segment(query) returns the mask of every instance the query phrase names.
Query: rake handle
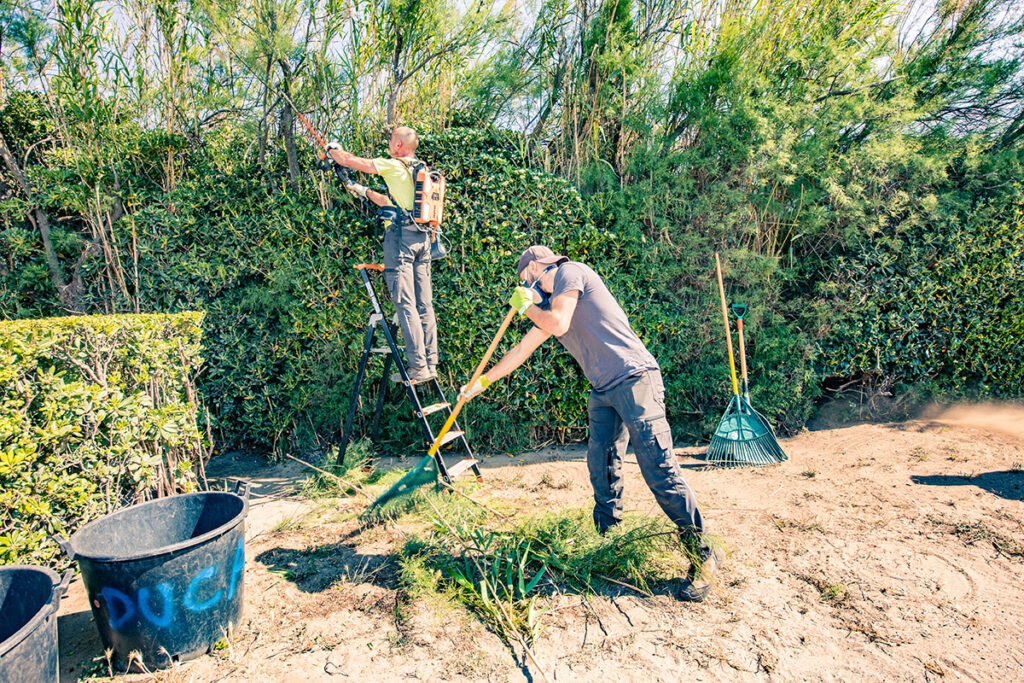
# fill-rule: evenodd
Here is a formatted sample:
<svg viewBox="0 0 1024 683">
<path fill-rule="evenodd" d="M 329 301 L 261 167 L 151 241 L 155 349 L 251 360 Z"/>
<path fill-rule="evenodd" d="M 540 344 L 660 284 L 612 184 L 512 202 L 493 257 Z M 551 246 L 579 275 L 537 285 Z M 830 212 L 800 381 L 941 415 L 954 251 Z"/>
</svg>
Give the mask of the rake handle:
<svg viewBox="0 0 1024 683">
<path fill-rule="evenodd" d="M 471 386 L 476 383 L 495 350 L 499 342 L 516 313 L 516 309 L 511 307 L 498 331 L 466 386 Z M 443 438 L 451 428 L 466 401 L 466 398 L 460 398 L 428 451 L 428 455 L 435 456 Z"/>
<path fill-rule="evenodd" d="M 739 389 L 736 372 L 734 354 L 726 301 L 719 254 L 716 251 L 715 255 L 718 287 L 720 295 L 722 312 L 728 346 L 728 354 L 734 395 L 739 395 Z"/>
<path fill-rule="evenodd" d="M 745 349 L 743 327 L 743 318 L 739 317 L 737 323 L 739 342 L 739 349 L 742 379 L 742 384 L 744 396 L 749 403 L 749 394 L 748 377 L 747 366 L 745 358 Z"/>
</svg>

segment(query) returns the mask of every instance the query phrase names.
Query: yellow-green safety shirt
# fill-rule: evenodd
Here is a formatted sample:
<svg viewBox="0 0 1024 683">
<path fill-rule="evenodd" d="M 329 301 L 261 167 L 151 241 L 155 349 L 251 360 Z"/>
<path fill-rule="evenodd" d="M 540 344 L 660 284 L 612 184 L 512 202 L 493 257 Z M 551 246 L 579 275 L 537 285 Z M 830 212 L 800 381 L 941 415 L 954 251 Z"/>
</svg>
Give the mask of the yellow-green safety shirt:
<svg viewBox="0 0 1024 683">
<path fill-rule="evenodd" d="M 398 203 L 399 207 L 408 211 L 412 211 L 414 204 L 414 182 L 411 171 L 399 160 L 392 158 L 376 158 L 372 160 L 378 172 L 383 178 L 391 195 Z M 403 157 L 404 161 L 410 164 L 416 160 L 411 157 Z"/>
</svg>

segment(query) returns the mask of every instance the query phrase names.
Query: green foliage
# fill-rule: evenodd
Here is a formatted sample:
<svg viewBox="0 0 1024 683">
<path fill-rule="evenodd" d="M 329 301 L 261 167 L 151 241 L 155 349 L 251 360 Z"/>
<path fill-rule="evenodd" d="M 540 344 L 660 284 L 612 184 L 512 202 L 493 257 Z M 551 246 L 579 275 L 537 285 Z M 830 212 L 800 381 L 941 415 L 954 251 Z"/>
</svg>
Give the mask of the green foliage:
<svg viewBox="0 0 1024 683">
<path fill-rule="evenodd" d="M 824 301 L 832 310 L 833 324 L 820 344 L 826 374 L 843 377 L 865 374 L 888 384 L 929 384 L 952 396 L 972 395 L 1017 398 L 1024 383 L 1024 370 L 1019 353 L 1024 334 L 1024 213 L 1020 208 L 1012 214 L 982 210 L 964 220 L 952 219 L 938 226 L 914 229 L 870 244 L 839 265 L 835 278 L 820 284 Z"/>
<path fill-rule="evenodd" d="M 232 156 L 237 137 L 222 129 L 223 136 L 210 136 L 205 153 L 195 152 L 187 173 L 163 199 L 146 204 L 132 216 L 139 261 L 138 293 L 144 310 L 205 310 L 204 354 L 208 368 L 198 380 L 225 442 L 275 449 L 304 446 L 313 434 L 336 435 L 345 412 L 370 306 L 353 264 L 381 259 L 380 235 L 373 220 L 327 183 L 333 208 L 321 208 L 310 182 L 298 196 L 264 184 L 247 163 Z M 494 131 L 453 129 L 436 136 L 422 135 L 421 157 L 439 165 L 450 178 L 445 230 L 455 246 L 453 258 L 434 266 L 435 297 L 442 343 L 442 369 L 450 386 L 466 380 L 504 316 L 503 299 L 514 284 L 514 263 L 521 250 L 553 229 L 561 236 L 561 247 L 582 255 L 612 240 L 588 223 L 580 195 L 565 181 L 524 167 L 516 137 Z M 530 388 L 505 384 L 487 399 L 486 422 L 475 421 L 467 410 L 468 426 L 475 438 L 489 434 L 491 424 L 511 425 L 507 416 L 516 415 L 521 432 L 514 437 L 520 445 L 570 427 L 583 427 L 584 383 L 571 358 L 551 345 L 522 371 L 551 383 Z M 398 452 L 411 452 L 422 444 L 422 434 L 403 403 L 391 406 L 385 418 L 387 445 Z M 482 447 L 500 447 L 508 443 L 503 434 L 475 442 Z M 130 251 L 132 234 L 119 230 L 121 250 Z M 383 281 L 377 279 L 378 294 L 385 295 Z"/>
<path fill-rule="evenodd" d="M 433 268 L 444 382 L 453 389 L 466 380 L 499 324 L 519 249 L 537 241 L 596 267 L 665 371 L 668 415 L 679 443 L 706 439 L 731 390 L 713 279 L 713 252 L 722 251 L 729 298 L 748 304 L 747 339 L 753 403 L 785 432 L 801 428 L 824 387 L 863 382 L 886 386 L 926 380 L 950 396 L 1019 396 L 1020 378 L 1006 350 L 1020 348 L 1018 254 L 1013 250 L 1024 169 L 1024 84 L 1019 36 L 1024 20 L 1005 0 L 988 0 L 923 8 L 916 35 L 894 28 L 913 11 L 889 0 L 751 0 L 714 4 L 544 0 L 515 36 L 469 70 L 469 55 L 513 24 L 513 16 L 486 5 L 453 27 L 416 22 L 451 15 L 451 4 L 373 3 L 362 17 L 339 12 L 301 37 L 290 34 L 322 5 L 272 1 L 236 3 L 240 11 L 175 18 L 166 4 L 157 18 L 182 49 L 149 85 L 126 95 L 128 66 L 109 56 L 103 33 L 134 30 L 97 17 L 95 1 L 67 0 L 72 20 L 52 28 L 57 81 L 40 81 L 41 96 L 12 92 L 0 114 L 0 129 L 32 186 L 25 191 L 0 167 L 0 316 L 16 319 L 68 311 L 206 311 L 201 389 L 225 443 L 282 451 L 339 433 L 369 307 L 351 264 L 380 259 L 380 237 L 369 215 L 313 168 L 312 149 L 276 145 L 268 136 L 279 93 L 260 84 L 261 73 L 288 87 L 314 120 L 346 120 L 331 137 L 360 143 L 354 152 L 372 158 L 383 111 L 438 126 L 422 136 L 420 155 L 450 179 L 445 227 L 454 253 Z M 541 442 L 585 437 L 587 384 L 570 357 L 552 340 L 519 371 L 472 403 L 461 418 L 475 448 L 518 451 Z M 405 404 L 394 403 L 384 412 L 385 449 L 400 453 L 421 451 L 424 441 Z M 523 133 L 451 126 L 447 104 L 465 98 L 461 119 L 514 125 Z M 349 23 L 352 39 L 339 59 L 326 46 Z M 37 211 L 50 215 L 50 246 L 44 246 Z M 990 274 L 976 282 L 956 269 L 960 262 Z M 526 327 L 519 320 L 498 352 L 506 351 Z M 27 33 L 14 31 L 20 55 L 31 53 Z M 31 89 L 28 56 L 14 67 Z"/>
<path fill-rule="evenodd" d="M 337 464 L 338 449 L 335 447 L 328 450 L 319 466 L 323 470 L 330 473 L 316 472 L 305 480 L 301 487 L 302 496 L 309 499 L 329 498 L 353 494 L 354 490 L 347 486 L 338 477 L 352 483 L 365 482 L 369 473 L 364 471 L 370 469 L 373 452 L 372 444 L 366 439 L 359 439 L 350 444 L 344 461 L 341 465 Z"/>
<path fill-rule="evenodd" d="M 49 536 L 73 532 L 76 527 L 123 505 L 197 488 L 207 445 L 198 428 L 194 376 L 200 364 L 201 313 L 184 313 L 176 315 L 95 316 L 0 322 L 0 563 L 53 561 L 58 551 Z"/>
<path fill-rule="evenodd" d="M 372 218 L 333 188 L 330 177 L 313 176 L 296 195 L 261 177 L 251 163 L 232 153 L 241 143 L 240 132 L 222 127 L 191 154 L 173 190 L 162 192 L 154 181 L 123 172 L 134 188 L 133 212 L 119 223 L 114 243 L 122 254 L 137 253 L 140 279 L 129 288 L 144 310 L 205 310 L 204 371 L 198 381 L 224 443 L 276 450 L 302 448 L 315 436 L 336 436 L 346 409 L 369 307 L 353 264 L 380 259 L 380 238 Z M 422 136 L 420 156 L 443 169 L 450 180 L 445 232 L 453 242 L 453 256 L 434 265 L 435 305 L 440 320 L 442 381 L 452 388 L 466 381 L 504 316 L 503 300 L 515 282 L 514 262 L 521 248 L 538 241 L 595 267 L 621 302 L 637 331 L 661 363 L 666 380 L 667 410 L 679 443 L 701 440 L 713 429 L 730 391 L 722 328 L 713 283 L 713 236 L 749 208 L 749 195 L 730 190 L 728 181 L 702 188 L 719 202 L 718 212 L 702 197 L 690 203 L 654 204 L 636 189 L 597 193 L 586 200 L 567 181 L 529 168 L 522 137 L 492 129 L 454 128 Z M 850 268 L 864 260 L 855 249 L 823 270 L 763 252 L 755 241 L 723 253 L 729 297 L 748 304 L 747 341 L 754 404 L 784 430 L 798 429 L 809 416 L 825 376 L 850 377 L 866 369 L 861 348 L 820 339 L 837 329 L 853 329 L 873 314 L 869 308 L 830 302 L 836 293 L 864 292 Z M 516 451 L 545 440 L 585 439 L 587 384 L 573 359 L 551 340 L 520 370 L 473 402 L 461 419 L 477 449 Z M 16 267 L 0 289 L 40 310 L 49 284 L 38 248 L 13 225 L 4 236 L 9 244 L 25 244 Z M 421 432 L 402 400 L 394 400 L 384 413 L 384 448 L 395 453 L 412 453 L 424 447 Z M 670 182 L 667 159 L 650 159 L 651 182 Z M 986 231 L 995 209 L 956 222 Z M 87 294 L 101 301 L 110 281 L 100 271 Z M 497 352 L 508 350 L 527 326 L 517 321 Z M 978 391 L 1012 396 L 1014 384 L 989 384 Z M 368 428 L 373 403 L 365 401 L 356 427 Z M 690 221 L 705 231 L 680 232 L 673 220 Z M 890 257 L 926 245 L 918 239 Z M 140 160 L 150 143 L 143 137 L 137 147 Z M 379 376 L 379 360 L 373 361 L 369 377 Z M 636 222 L 638 210 L 650 218 Z"/>
<path fill-rule="evenodd" d="M 588 510 L 572 509 L 525 518 L 499 529 L 486 529 L 476 520 L 469 524 L 453 521 L 450 509 L 442 510 L 431 503 L 430 509 L 420 509 L 435 521 L 428 537 L 411 539 L 404 546 L 400 563 L 400 578 L 410 595 L 422 597 L 441 591 L 463 602 L 509 643 L 516 632 L 528 642 L 535 638 L 543 610 L 537 603 L 541 595 L 567 591 L 589 593 L 613 581 L 626 582 L 646 592 L 653 583 L 682 574 L 690 557 L 673 524 L 630 516 L 603 537 L 596 532 Z"/>
</svg>

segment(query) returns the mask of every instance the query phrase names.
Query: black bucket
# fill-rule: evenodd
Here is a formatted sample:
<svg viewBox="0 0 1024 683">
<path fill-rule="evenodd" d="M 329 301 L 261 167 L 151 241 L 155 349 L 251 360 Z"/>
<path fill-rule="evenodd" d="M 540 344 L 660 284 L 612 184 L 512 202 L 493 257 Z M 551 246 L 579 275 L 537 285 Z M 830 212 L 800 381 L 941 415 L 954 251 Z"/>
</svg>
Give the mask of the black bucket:
<svg viewBox="0 0 1024 683">
<path fill-rule="evenodd" d="M 137 651 L 148 668 L 158 668 L 199 656 L 227 637 L 242 615 L 244 561 L 244 519 L 248 510 L 248 486 L 243 493 L 213 492 L 177 495 L 129 507 L 86 525 L 60 544 L 78 562 L 97 626 L 105 648 L 112 649 L 120 661 L 130 662 L 130 654 Z"/>
<path fill-rule="evenodd" d="M 72 575 L 71 571 L 66 572 L 62 581 L 53 570 L 32 566 L 2 566 L 0 570 L 0 683 L 58 682 L 58 644 L 56 611 Z"/>
</svg>

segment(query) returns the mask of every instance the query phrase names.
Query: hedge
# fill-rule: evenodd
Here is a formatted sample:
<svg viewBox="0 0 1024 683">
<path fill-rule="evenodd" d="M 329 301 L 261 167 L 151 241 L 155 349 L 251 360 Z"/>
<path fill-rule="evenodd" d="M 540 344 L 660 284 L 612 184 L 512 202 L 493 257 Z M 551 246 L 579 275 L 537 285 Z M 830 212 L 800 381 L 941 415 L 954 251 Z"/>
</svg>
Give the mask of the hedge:
<svg viewBox="0 0 1024 683">
<path fill-rule="evenodd" d="M 445 233 L 452 241 L 452 256 L 432 266 L 443 384 L 453 392 L 469 377 L 504 314 L 519 251 L 538 242 L 595 267 L 663 368 L 668 415 L 678 444 L 705 441 L 727 403 L 730 383 L 714 277 L 713 251 L 722 251 L 728 297 L 747 303 L 746 337 L 753 403 L 785 434 L 802 428 L 826 385 L 842 386 L 873 381 L 907 384 L 931 379 L 951 396 L 1020 396 L 1019 365 L 1007 359 L 1024 338 L 1009 312 L 1018 310 L 1019 228 L 1004 212 L 1024 191 L 1008 184 L 988 209 L 956 179 L 936 180 L 927 220 L 892 221 L 858 232 L 863 216 L 830 206 L 827 194 L 817 195 L 816 216 L 831 216 L 817 232 L 836 233 L 812 254 L 770 255 L 744 244 L 751 201 L 761 195 L 743 190 L 744 176 L 727 174 L 698 188 L 676 187 L 697 168 L 699 154 L 642 160 L 651 185 L 611 186 L 584 196 L 576 185 L 534 167 L 524 137 L 507 131 L 456 127 L 422 135 L 418 156 L 447 174 Z M 265 451 L 298 450 L 339 437 L 370 307 L 353 264 L 381 260 L 381 236 L 369 211 L 339 189 L 334 175 L 316 172 L 313 149 L 303 148 L 306 175 L 295 192 L 286 186 L 282 159 L 271 156 L 264 167 L 237 151 L 246 147 L 249 133 L 224 124 L 191 146 L 165 132 L 124 129 L 132 153 L 117 170 L 128 212 L 110 232 L 114 253 L 137 256 L 138 280 L 131 271 L 126 288 L 111 288 L 99 258 L 89 265 L 85 305 L 91 310 L 205 311 L 202 355 L 206 366 L 197 387 L 212 415 L 218 445 Z M 477 451 L 519 451 L 549 440 L 585 439 L 587 382 L 570 356 L 552 339 L 520 370 L 475 401 L 460 419 Z M 8 275 L 0 274 L 0 316 L 25 317 L 55 310 L 57 303 L 41 251 L 17 201 L 0 198 L 1 248 L 9 247 Z M 53 217 L 79 215 L 80 205 L 59 164 L 30 166 L 37 199 Z M 394 401 L 382 421 L 387 450 L 409 454 L 423 446 L 419 428 L 404 401 Z M 149 162 L 157 146 L 170 145 L 181 162 L 170 189 Z M 54 221 L 55 243 L 77 245 L 69 221 Z M 960 262 L 988 269 L 985 279 L 961 278 Z M 527 328 L 518 320 L 497 352 L 506 351 Z M 1015 159 L 999 157 L 999 178 L 1019 167 Z M 914 311 L 941 315 L 924 324 L 911 320 Z M 359 428 L 369 422 L 372 403 L 360 413 Z M 383 148 L 354 150 L 375 157 Z M 806 175 L 815 166 L 803 152 Z M 929 300 L 933 291 L 947 298 L 940 303 Z M 379 358 L 369 376 L 380 377 Z M 379 188 L 380 178 L 360 178 Z"/>
<path fill-rule="evenodd" d="M 912 228 L 897 235 L 865 243 L 858 252 L 838 262 L 833 277 L 819 286 L 821 299 L 834 309 L 834 324 L 819 343 L 824 375 L 844 377 L 871 375 L 890 385 L 918 385 L 944 395 L 1020 399 L 1024 385 L 1024 365 L 1021 352 L 1024 332 L 1024 209 L 995 211 L 984 206 L 965 220 L 952 216 L 937 225 Z"/>
<path fill-rule="evenodd" d="M 51 563 L 59 551 L 49 536 L 73 532 L 78 526 L 122 506 L 165 495 L 196 490 L 203 478 L 203 464 L 209 453 L 208 441 L 199 428 L 195 376 L 202 362 L 200 352 L 202 313 L 90 316 L 0 322 L 0 563 Z"/>
</svg>

